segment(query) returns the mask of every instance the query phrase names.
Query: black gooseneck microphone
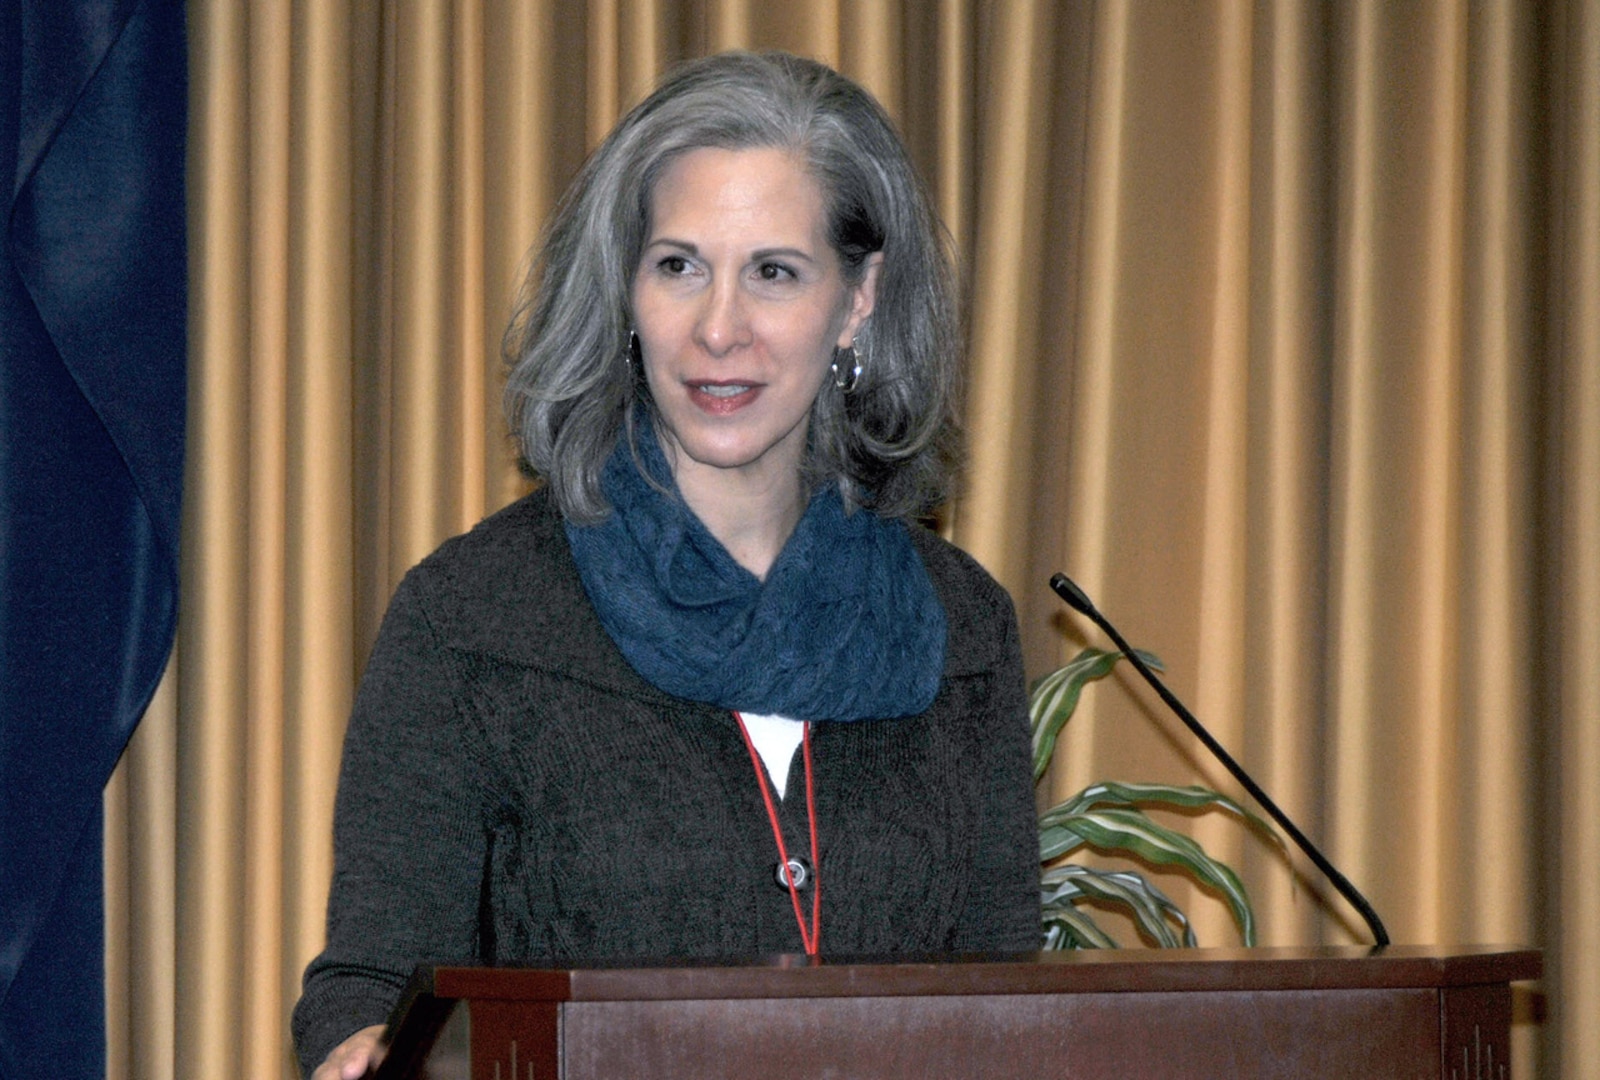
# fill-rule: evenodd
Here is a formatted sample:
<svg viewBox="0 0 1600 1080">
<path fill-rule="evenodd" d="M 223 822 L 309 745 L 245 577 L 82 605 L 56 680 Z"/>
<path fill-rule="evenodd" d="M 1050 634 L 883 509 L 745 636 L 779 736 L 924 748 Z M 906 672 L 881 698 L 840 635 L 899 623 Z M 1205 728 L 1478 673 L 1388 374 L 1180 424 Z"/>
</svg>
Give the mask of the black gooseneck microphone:
<svg viewBox="0 0 1600 1080">
<path fill-rule="evenodd" d="M 1072 580 L 1058 572 L 1051 579 L 1050 586 L 1069 606 L 1087 617 L 1109 636 L 1123 654 L 1173 711 L 1251 796 L 1286 833 L 1364 919 L 1379 947 L 1387 946 L 1391 940 L 1379 916 L 1366 899 L 1331 863 L 1140 658 L 1134 650 Z"/>
</svg>

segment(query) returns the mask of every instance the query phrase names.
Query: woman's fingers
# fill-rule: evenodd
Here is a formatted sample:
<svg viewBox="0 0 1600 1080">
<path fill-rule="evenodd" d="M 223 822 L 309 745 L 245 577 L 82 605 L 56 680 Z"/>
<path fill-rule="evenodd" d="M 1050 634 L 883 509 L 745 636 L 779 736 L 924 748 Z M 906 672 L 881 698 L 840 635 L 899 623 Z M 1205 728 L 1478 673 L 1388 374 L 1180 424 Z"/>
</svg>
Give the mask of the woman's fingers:
<svg viewBox="0 0 1600 1080">
<path fill-rule="evenodd" d="M 359 1080 L 382 1061 L 384 1048 L 381 1044 L 381 1038 L 385 1029 L 383 1025 L 375 1025 L 359 1030 L 334 1048 L 313 1074 L 312 1080 Z"/>
</svg>

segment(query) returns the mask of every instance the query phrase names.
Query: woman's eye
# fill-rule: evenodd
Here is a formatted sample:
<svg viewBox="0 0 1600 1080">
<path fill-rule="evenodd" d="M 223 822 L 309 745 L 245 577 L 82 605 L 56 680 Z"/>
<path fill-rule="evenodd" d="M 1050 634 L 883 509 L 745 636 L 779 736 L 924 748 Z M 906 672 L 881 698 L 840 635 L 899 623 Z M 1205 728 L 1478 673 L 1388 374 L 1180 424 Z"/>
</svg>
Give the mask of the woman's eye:
<svg viewBox="0 0 1600 1080">
<path fill-rule="evenodd" d="M 668 255 L 661 260 L 658 265 L 661 270 L 670 275 L 681 275 L 689 270 L 689 262 L 681 255 Z"/>
<path fill-rule="evenodd" d="M 757 268 L 757 277 L 764 282 L 776 282 L 789 280 L 795 277 L 794 272 L 788 267 L 781 263 L 768 262 L 760 264 Z"/>
</svg>

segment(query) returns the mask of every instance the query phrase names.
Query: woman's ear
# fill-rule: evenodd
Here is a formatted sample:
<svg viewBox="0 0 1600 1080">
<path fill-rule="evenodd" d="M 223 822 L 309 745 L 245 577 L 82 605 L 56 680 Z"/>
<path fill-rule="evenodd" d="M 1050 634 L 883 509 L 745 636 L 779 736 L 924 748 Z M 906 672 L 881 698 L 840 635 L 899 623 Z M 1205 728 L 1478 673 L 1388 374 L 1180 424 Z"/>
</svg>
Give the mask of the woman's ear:
<svg viewBox="0 0 1600 1080">
<path fill-rule="evenodd" d="M 837 343 L 840 348 L 849 347 L 857 335 L 861 326 L 874 309 L 877 284 L 883 262 L 883 253 L 875 252 L 868 256 L 864 264 L 861 280 L 850 289 L 850 311 Z"/>
</svg>

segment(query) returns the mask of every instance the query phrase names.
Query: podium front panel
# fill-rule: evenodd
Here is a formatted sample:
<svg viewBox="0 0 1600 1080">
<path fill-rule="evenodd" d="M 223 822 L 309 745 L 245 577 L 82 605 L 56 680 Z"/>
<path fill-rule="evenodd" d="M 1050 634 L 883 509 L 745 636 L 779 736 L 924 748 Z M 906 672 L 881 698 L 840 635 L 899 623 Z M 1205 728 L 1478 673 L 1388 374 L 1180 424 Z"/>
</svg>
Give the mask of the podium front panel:
<svg viewBox="0 0 1600 1080">
<path fill-rule="evenodd" d="M 1063 996 L 867 998 L 649 1002 L 568 1003 L 562 1028 L 564 1080 L 628 1077 L 712 1080 L 812 1080 L 821 1076 L 873 1080 L 913 1076 L 954 1080 L 1035 1080 L 1100 1077 L 1227 1078 L 1250 1077 L 1437 1077 L 1440 1059 L 1438 994 L 1425 990 L 1088 994 Z"/>
<path fill-rule="evenodd" d="M 1540 976 L 1540 954 L 1523 948 L 1402 946 L 1383 950 L 1340 949 L 1180 950 L 885 963 L 771 958 L 739 964 L 535 969 L 420 968 L 379 1078 L 427 1076 L 432 1080 L 630 1080 L 930 1077 L 969 1080 L 1094 1080 L 1135 1076 L 1193 1078 L 1352 1076 L 1436 1080 L 1505 1080 L 1509 1073 L 1511 983 Z"/>
</svg>

